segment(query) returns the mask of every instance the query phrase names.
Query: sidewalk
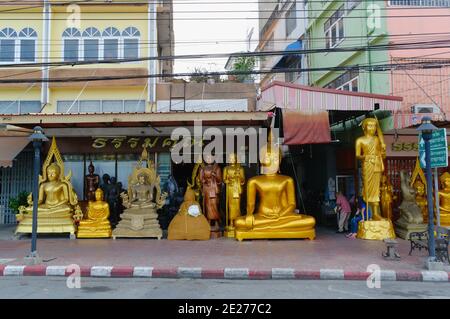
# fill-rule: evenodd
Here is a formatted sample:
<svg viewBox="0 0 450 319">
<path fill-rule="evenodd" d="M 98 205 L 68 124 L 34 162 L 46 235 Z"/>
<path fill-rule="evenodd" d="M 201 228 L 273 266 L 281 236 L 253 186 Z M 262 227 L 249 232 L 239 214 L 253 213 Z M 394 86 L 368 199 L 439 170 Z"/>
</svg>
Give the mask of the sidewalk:
<svg viewBox="0 0 450 319">
<path fill-rule="evenodd" d="M 10 240 L 14 228 L 0 228 L 0 275 L 67 275 L 66 266 L 73 264 L 80 265 L 84 276 L 119 276 L 126 277 L 135 276 L 156 277 L 237 278 L 263 279 L 280 278 L 315 279 L 340 279 L 365 280 L 369 275 L 367 267 L 372 264 L 380 265 L 382 280 L 416 280 L 449 281 L 449 273 L 436 271 L 423 271 L 427 251 L 414 251 L 413 256 L 409 256 L 409 242 L 398 238 L 401 261 L 386 261 L 381 254 L 387 249 L 382 241 L 351 240 L 328 229 L 318 228 L 316 240 L 260 240 L 239 242 L 235 240 L 223 238 L 207 241 L 174 241 L 150 239 L 82 239 L 70 240 L 66 238 L 39 238 L 37 245 L 39 254 L 44 261 L 43 265 L 23 267 L 23 257 L 29 253 L 31 239 Z"/>
</svg>

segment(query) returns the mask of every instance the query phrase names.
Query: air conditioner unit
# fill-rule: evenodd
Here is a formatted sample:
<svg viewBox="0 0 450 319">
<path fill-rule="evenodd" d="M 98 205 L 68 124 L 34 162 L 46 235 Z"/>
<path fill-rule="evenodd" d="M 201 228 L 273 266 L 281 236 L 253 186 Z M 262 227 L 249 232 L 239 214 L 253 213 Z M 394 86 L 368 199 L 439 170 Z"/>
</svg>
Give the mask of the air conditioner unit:
<svg viewBox="0 0 450 319">
<path fill-rule="evenodd" d="M 411 112 L 415 114 L 437 114 L 441 113 L 441 111 L 439 107 L 437 105 L 433 104 L 416 104 L 411 107 Z"/>
</svg>

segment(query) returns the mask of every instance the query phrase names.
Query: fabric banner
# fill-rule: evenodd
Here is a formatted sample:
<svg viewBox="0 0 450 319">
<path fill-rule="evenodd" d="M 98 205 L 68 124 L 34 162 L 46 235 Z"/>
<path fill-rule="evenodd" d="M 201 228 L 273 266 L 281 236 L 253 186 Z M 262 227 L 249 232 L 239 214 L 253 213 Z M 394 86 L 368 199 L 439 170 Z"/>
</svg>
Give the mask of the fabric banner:
<svg viewBox="0 0 450 319">
<path fill-rule="evenodd" d="M 284 144 L 289 145 L 330 143 L 331 139 L 329 122 L 328 111 L 310 112 L 305 112 L 283 109 L 283 124 Z"/>
</svg>

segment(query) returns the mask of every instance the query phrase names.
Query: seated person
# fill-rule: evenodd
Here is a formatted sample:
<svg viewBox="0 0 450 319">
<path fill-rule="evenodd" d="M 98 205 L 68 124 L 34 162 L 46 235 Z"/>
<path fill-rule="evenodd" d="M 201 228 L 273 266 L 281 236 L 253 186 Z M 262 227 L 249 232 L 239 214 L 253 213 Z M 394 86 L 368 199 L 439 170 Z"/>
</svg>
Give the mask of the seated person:
<svg viewBox="0 0 450 319">
<path fill-rule="evenodd" d="M 359 197 L 358 204 L 359 202 L 359 207 L 356 212 L 354 217 L 350 220 L 350 232 L 345 236 L 348 238 L 352 238 L 352 239 L 356 238 L 356 237 L 358 230 L 358 226 L 360 221 L 363 220 L 363 216 L 364 216 L 364 220 L 370 220 L 372 216 L 372 212 L 369 206 L 368 213 L 367 215 L 366 208 L 366 204 L 361 197 L 360 199 Z"/>
</svg>

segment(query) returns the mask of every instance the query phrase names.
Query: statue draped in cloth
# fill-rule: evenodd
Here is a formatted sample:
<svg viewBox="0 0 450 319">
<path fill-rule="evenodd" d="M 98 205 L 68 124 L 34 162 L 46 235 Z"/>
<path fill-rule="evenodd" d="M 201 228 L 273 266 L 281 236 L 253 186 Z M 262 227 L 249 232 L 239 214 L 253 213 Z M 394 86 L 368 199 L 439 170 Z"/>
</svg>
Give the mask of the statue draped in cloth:
<svg viewBox="0 0 450 319">
<path fill-rule="evenodd" d="M 362 161 L 363 198 L 364 202 L 368 203 L 373 213 L 373 220 L 384 220 L 380 213 L 380 191 L 381 177 L 384 171 L 384 166 L 383 159 L 386 154 L 386 148 L 382 132 L 379 126 L 377 119 L 371 118 L 367 118 L 362 123 L 362 128 L 365 135 L 356 139 L 356 158 Z"/>
</svg>

